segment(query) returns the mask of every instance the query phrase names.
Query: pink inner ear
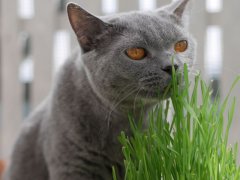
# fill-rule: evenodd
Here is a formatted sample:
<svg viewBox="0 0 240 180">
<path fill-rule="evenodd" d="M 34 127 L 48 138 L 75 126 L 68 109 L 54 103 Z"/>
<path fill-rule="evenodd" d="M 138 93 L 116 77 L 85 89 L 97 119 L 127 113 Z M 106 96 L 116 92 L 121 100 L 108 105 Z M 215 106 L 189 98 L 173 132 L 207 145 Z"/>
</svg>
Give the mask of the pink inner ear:
<svg viewBox="0 0 240 180">
<path fill-rule="evenodd" d="M 183 1 L 179 6 L 178 5 L 174 11 L 174 15 L 175 14 L 181 18 L 182 18 L 184 12 L 189 1 L 190 0 L 183 0 Z"/>
<path fill-rule="evenodd" d="M 74 31 L 76 32 L 78 28 L 79 24 L 79 12 L 76 12 L 80 10 L 77 9 L 69 8 L 68 10 L 68 14 L 70 22 L 71 25 Z"/>
</svg>

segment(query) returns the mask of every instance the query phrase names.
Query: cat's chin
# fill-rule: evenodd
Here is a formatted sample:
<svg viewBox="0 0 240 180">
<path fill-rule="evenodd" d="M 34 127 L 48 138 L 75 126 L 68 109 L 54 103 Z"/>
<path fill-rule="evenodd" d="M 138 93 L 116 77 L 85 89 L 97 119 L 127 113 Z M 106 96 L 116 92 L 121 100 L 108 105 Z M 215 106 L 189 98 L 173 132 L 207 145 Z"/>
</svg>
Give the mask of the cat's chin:
<svg viewBox="0 0 240 180">
<path fill-rule="evenodd" d="M 141 97 L 141 99 L 145 102 L 157 102 L 170 98 L 171 95 L 170 92 L 162 91 L 145 90 L 144 90 L 140 93 L 139 97 L 140 95 Z"/>
</svg>

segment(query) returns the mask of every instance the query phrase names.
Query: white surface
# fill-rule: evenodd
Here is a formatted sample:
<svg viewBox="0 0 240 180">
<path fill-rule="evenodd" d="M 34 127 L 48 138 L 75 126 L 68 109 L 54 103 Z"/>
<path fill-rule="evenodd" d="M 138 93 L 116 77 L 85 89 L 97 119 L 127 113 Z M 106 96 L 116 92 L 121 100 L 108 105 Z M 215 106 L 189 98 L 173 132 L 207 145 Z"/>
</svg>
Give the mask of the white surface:
<svg viewBox="0 0 240 180">
<path fill-rule="evenodd" d="M 30 19 L 34 17 L 34 0 L 18 0 L 18 14 L 20 18 L 26 19 Z"/>
<path fill-rule="evenodd" d="M 206 3 L 206 8 L 208 12 L 213 13 L 220 12 L 222 9 L 223 4 L 222 0 L 207 0 Z"/>
<path fill-rule="evenodd" d="M 102 0 L 102 10 L 103 14 L 112 14 L 116 12 L 117 12 L 118 6 L 118 0 Z"/>
<path fill-rule="evenodd" d="M 20 82 L 25 83 L 29 83 L 33 81 L 34 74 L 33 71 L 34 68 L 32 59 L 30 58 L 32 57 L 26 57 L 28 58 L 24 59 L 20 66 L 19 70 L 19 74 Z"/>
<path fill-rule="evenodd" d="M 56 32 L 54 36 L 54 41 L 53 56 L 54 60 L 53 64 L 54 72 L 52 73 L 55 73 L 61 66 L 66 60 L 69 57 L 70 53 L 70 41 L 71 41 L 69 32 L 62 30 L 60 30 Z"/>
<path fill-rule="evenodd" d="M 142 10 L 146 10 L 144 11 L 151 10 L 152 10 L 156 8 L 156 0 L 139 0 L 139 9 Z"/>
<path fill-rule="evenodd" d="M 205 58 L 205 67 L 206 71 L 209 76 L 215 75 L 219 75 L 221 73 L 222 65 L 222 31 L 220 27 L 218 26 L 209 26 L 207 29 L 206 41 Z"/>
</svg>

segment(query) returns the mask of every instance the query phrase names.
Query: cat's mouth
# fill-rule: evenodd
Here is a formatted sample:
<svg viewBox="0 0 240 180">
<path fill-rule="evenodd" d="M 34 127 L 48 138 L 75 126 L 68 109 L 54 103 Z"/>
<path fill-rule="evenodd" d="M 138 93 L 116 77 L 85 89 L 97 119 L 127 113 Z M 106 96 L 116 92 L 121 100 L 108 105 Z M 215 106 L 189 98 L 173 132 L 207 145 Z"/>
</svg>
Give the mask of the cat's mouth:
<svg viewBox="0 0 240 180">
<path fill-rule="evenodd" d="M 150 78 L 145 80 L 140 83 L 141 89 L 139 93 L 140 94 L 142 98 L 147 99 L 161 99 L 159 100 L 165 99 L 170 97 L 171 82 L 171 78 L 164 80 L 162 78 L 156 77 L 158 78 L 154 77 L 156 78 Z"/>
<path fill-rule="evenodd" d="M 148 77 L 142 78 L 139 81 L 139 85 L 138 83 L 139 89 L 135 94 L 135 98 L 147 100 L 163 100 L 171 97 L 171 84 L 172 79 L 170 76 L 164 78 L 154 74 L 154 75 Z M 181 81 L 177 81 L 178 85 L 182 85 Z"/>
<path fill-rule="evenodd" d="M 158 88 L 160 87 L 148 88 L 142 88 L 140 92 L 139 91 L 139 96 L 141 96 L 141 98 L 148 99 L 157 99 L 161 100 L 169 98 L 171 94 L 171 90 L 170 92 L 171 86 L 169 85 L 164 87 Z"/>
</svg>

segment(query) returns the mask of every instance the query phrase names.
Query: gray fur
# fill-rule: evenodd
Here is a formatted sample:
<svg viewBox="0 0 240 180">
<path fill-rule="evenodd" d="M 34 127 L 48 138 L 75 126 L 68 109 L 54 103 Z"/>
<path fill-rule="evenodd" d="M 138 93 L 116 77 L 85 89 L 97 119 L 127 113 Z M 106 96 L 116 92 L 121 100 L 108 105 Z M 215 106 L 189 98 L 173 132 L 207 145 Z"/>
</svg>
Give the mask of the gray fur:
<svg viewBox="0 0 240 180">
<path fill-rule="evenodd" d="M 113 165 L 117 168 L 120 179 L 124 177 L 123 158 L 118 138 L 120 132 L 124 131 L 131 136 L 127 114 L 132 113 L 137 120 L 141 110 L 140 102 L 145 101 L 145 113 L 158 102 L 156 92 L 163 92 L 171 80 L 171 72 L 166 68 L 172 65 L 171 58 L 175 57 L 175 64 L 180 72 L 184 62 L 189 64 L 193 62 L 195 51 L 195 43 L 185 27 L 180 14 L 181 10 L 175 11 L 170 11 L 166 8 L 151 12 L 133 12 L 105 17 L 101 20 L 83 11 L 89 17 L 82 22 L 71 15 L 71 8 L 75 8 L 74 13 L 82 16 L 83 9 L 71 3 L 68 9 L 70 21 L 77 36 L 82 52 L 80 54 L 80 49 L 65 63 L 58 75 L 55 85 L 47 99 L 31 115 L 24 126 L 15 146 L 6 179 L 12 180 L 112 180 L 111 169 Z M 131 47 L 143 47 L 150 53 L 142 61 L 131 61 L 125 54 L 125 50 Z M 174 44 L 183 39 L 189 41 L 189 46 L 186 52 L 176 54 L 173 49 Z M 97 25 L 99 29 L 92 29 Z M 89 19 L 93 22 L 85 22 Z M 81 27 L 84 23 L 86 27 Z M 172 6 L 180 7 L 173 4 Z"/>
</svg>

